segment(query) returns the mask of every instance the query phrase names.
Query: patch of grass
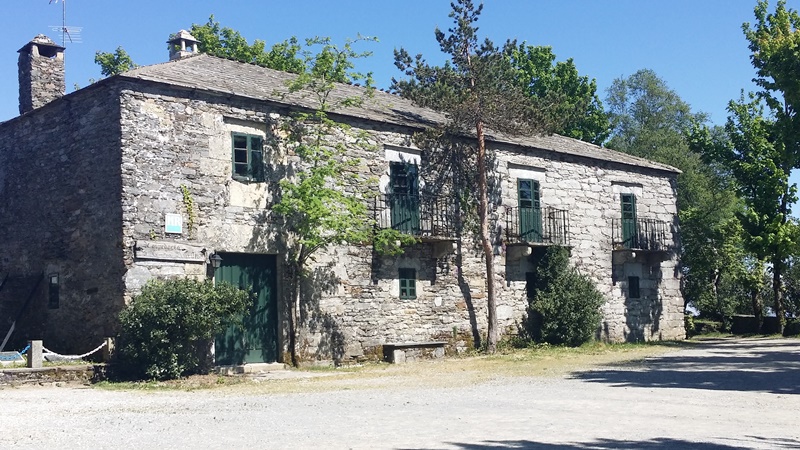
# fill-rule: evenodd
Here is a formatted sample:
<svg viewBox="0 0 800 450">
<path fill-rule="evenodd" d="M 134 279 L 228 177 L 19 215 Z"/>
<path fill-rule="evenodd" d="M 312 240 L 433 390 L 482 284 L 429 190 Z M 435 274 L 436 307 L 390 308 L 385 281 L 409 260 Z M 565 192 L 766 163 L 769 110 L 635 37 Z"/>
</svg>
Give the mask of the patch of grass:
<svg viewBox="0 0 800 450">
<path fill-rule="evenodd" d="M 262 394 L 308 392 L 360 389 L 403 389 L 433 387 L 456 387 L 478 384 L 502 378 L 517 377 L 558 377 L 597 366 L 630 363 L 671 351 L 680 346 L 693 344 L 673 342 L 610 344 L 591 342 L 578 347 L 565 347 L 542 344 L 520 349 L 504 346 L 497 354 L 491 355 L 476 354 L 439 360 L 427 360 L 398 365 L 379 362 L 365 363 L 361 365 L 336 368 L 329 366 L 321 366 L 305 369 L 287 369 L 287 373 L 279 377 L 219 377 L 215 375 L 197 376 L 162 382 L 111 383 L 105 382 L 94 385 L 103 389 L 153 391 L 190 391 L 202 389 L 215 389 L 221 392 L 241 393 L 246 392 Z"/>
<path fill-rule="evenodd" d="M 94 387 L 107 390 L 138 391 L 192 391 L 222 388 L 250 383 L 252 381 L 246 377 L 238 376 L 206 375 L 197 375 L 188 377 L 164 381 L 157 381 L 153 380 L 149 381 L 122 382 L 104 381 L 93 384 Z"/>
</svg>

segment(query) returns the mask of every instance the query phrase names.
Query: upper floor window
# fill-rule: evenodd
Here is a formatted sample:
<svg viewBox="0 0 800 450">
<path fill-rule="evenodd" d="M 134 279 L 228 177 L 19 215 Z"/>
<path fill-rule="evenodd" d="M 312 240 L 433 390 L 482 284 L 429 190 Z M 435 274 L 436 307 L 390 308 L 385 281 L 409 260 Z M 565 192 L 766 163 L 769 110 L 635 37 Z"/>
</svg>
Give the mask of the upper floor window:
<svg viewBox="0 0 800 450">
<path fill-rule="evenodd" d="M 259 136 L 237 133 L 233 133 L 232 138 L 233 178 L 242 181 L 261 182 L 265 181 L 264 165 L 263 158 L 263 138 Z"/>
</svg>

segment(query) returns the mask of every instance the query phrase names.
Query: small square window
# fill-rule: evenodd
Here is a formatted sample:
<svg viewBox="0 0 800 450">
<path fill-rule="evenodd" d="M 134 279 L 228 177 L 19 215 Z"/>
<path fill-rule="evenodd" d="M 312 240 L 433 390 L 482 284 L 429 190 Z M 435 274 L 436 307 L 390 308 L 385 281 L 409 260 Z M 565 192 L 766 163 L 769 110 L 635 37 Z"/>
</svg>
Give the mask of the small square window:
<svg viewBox="0 0 800 450">
<path fill-rule="evenodd" d="M 261 182 L 265 181 L 263 157 L 263 138 L 258 136 L 234 133 L 232 136 L 232 152 L 233 178 L 238 180 L 245 181 Z"/>
<path fill-rule="evenodd" d="M 416 269 L 402 268 L 399 271 L 399 276 L 400 298 L 405 300 L 410 299 L 416 299 Z"/>
<path fill-rule="evenodd" d="M 640 281 L 638 276 L 628 276 L 628 297 L 635 299 L 640 298 L 640 290 L 639 281 Z"/>
</svg>

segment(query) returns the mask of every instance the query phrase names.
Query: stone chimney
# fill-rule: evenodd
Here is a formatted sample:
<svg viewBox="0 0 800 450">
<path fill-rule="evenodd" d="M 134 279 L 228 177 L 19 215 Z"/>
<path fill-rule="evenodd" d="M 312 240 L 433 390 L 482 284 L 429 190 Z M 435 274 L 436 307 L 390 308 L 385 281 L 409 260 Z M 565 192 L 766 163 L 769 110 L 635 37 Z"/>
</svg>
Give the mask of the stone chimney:
<svg viewBox="0 0 800 450">
<path fill-rule="evenodd" d="M 48 37 L 40 34 L 20 49 L 18 63 L 19 91 L 19 110 L 21 114 L 31 111 L 63 96 L 65 92 L 64 53 L 65 48 L 58 45 Z"/>
<path fill-rule="evenodd" d="M 170 61 L 181 59 L 185 57 L 194 55 L 199 52 L 197 46 L 198 42 L 190 33 L 185 30 L 181 30 L 174 34 L 170 35 L 170 39 L 167 42 L 169 46 L 169 57 Z"/>
</svg>

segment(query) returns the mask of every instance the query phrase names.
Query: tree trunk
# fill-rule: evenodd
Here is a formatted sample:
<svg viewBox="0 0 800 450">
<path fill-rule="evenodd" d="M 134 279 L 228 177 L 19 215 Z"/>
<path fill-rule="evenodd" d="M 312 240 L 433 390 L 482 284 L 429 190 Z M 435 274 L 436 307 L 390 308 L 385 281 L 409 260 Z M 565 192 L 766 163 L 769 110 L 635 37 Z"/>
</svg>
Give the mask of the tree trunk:
<svg viewBox="0 0 800 450">
<path fill-rule="evenodd" d="M 782 275 L 783 259 L 777 254 L 773 260 L 773 290 L 774 308 L 777 320 L 777 333 L 782 335 L 784 330 L 785 322 L 785 312 L 783 304 L 782 287 Z"/>
<path fill-rule="evenodd" d="M 753 309 L 753 313 L 757 324 L 756 332 L 760 332 L 763 323 L 762 310 L 761 303 L 759 299 L 759 290 L 757 287 L 751 289 L 751 304 Z"/>
<path fill-rule="evenodd" d="M 497 307 L 495 295 L 493 257 L 493 251 L 489 229 L 488 192 L 488 186 L 486 164 L 486 151 L 483 126 L 482 120 L 476 123 L 476 131 L 478 142 L 478 163 L 479 217 L 481 233 L 481 243 L 484 254 L 486 266 L 487 310 L 488 319 L 487 340 L 487 353 L 495 353 L 499 337 L 497 316 L 496 311 Z"/>
<path fill-rule="evenodd" d="M 289 322 L 289 347 L 291 363 L 294 367 L 299 367 L 299 362 L 297 355 L 297 347 L 296 343 L 297 339 L 297 306 L 299 302 L 299 272 L 296 261 L 290 261 L 288 269 L 290 280 L 290 302 L 288 314 Z"/>
<path fill-rule="evenodd" d="M 725 316 L 722 305 L 722 300 L 718 293 L 718 288 L 720 280 L 720 272 L 718 269 L 714 269 L 710 275 L 711 286 L 713 298 L 715 299 L 717 308 L 717 313 L 721 322 L 725 323 Z"/>
</svg>

